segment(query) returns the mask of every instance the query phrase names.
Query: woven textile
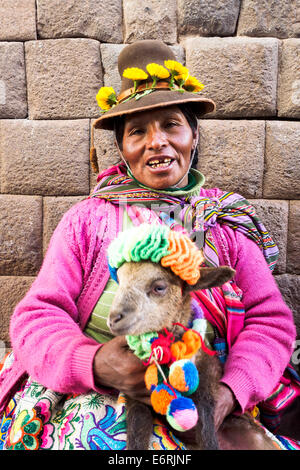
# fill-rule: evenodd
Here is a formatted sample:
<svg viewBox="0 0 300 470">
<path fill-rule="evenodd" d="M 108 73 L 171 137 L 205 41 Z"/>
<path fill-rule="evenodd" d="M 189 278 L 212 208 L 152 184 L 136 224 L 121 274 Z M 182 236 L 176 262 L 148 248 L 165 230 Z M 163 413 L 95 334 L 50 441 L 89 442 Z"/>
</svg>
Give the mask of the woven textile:
<svg viewBox="0 0 300 470">
<path fill-rule="evenodd" d="M 240 195 L 232 192 L 224 192 L 220 198 L 210 198 L 196 196 L 192 190 L 187 193 L 181 190 L 171 192 L 151 189 L 139 184 L 132 178 L 126 174 L 126 169 L 120 164 L 99 175 L 99 181 L 89 198 L 97 197 L 105 199 L 114 204 L 123 204 L 127 206 L 138 205 L 146 207 L 156 212 L 161 221 L 173 228 L 175 224 L 182 225 L 192 240 L 199 234 L 206 233 L 204 241 L 204 236 L 200 237 L 202 241 L 204 254 L 206 262 L 209 266 L 218 266 L 219 262 L 216 248 L 210 230 L 217 222 L 226 225 L 252 239 L 261 248 L 270 269 L 274 269 L 278 256 L 278 249 L 271 236 L 257 216 L 253 207 L 247 200 Z M 199 173 L 198 182 L 202 175 L 197 170 L 193 170 L 194 174 Z"/>
</svg>

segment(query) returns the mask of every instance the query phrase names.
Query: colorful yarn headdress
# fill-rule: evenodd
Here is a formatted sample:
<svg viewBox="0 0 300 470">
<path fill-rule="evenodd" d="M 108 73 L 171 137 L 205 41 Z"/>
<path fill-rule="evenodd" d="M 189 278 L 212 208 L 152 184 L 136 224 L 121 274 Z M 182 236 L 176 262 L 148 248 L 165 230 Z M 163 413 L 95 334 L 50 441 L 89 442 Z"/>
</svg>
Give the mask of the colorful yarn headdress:
<svg viewBox="0 0 300 470">
<path fill-rule="evenodd" d="M 206 347 L 193 322 L 193 327 L 189 329 L 180 325 L 186 330 L 181 340 L 175 342 L 174 335 L 164 328 L 164 332 L 151 332 L 139 335 L 126 335 L 127 342 L 130 348 L 148 366 L 145 376 L 145 382 L 147 389 L 151 391 L 151 403 L 155 411 L 166 416 L 167 420 L 172 427 L 180 431 L 185 431 L 195 426 L 198 420 L 197 408 L 189 395 L 195 392 L 199 384 L 199 375 L 197 369 L 191 360 L 200 347 L 209 355 L 216 354 Z M 111 275 L 117 283 L 116 271 L 124 262 L 137 262 L 149 260 L 169 268 L 182 279 L 192 285 L 196 284 L 200 276 L 200 266 L 204 259 L 202 254 L 188 236 L 181 232 L 177 232 L 164 225 L 156 225 L 143 224 L 122 232 L 118 236 L 110 245 L 108 249 L 108 258 Z"/>
<path fill-rule="evenodd" d="M 204 259 L 202 253 L 192 241 L 184 233 L 175 231 L 164 225 L 151 225 L 145 223 L 120 233 L 116 239 L 112 241 L 108 249 L 108 262 L 112 278 L 117 282 L 116 270 L 125 262 L 137 262 L 149 260 L 155 263 L 159 263 L 164 267 L 169 268 L 184 281 L 191 285 L 195 285 L 200 277 L 200 266 Z"/>
</svg>

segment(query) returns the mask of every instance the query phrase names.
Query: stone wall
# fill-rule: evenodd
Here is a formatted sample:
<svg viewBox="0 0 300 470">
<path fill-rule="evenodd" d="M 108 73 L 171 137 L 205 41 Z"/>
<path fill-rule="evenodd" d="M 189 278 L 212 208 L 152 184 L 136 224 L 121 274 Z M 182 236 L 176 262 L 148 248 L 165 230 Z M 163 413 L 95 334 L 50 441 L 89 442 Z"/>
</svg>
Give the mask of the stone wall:
<svg viewBox="0 0 300 470">
<path fill-rule="evenodd" d="M 280 247 L 280 256 L 275 276 L 286 302 L 293 310 L 300 334 L 300 184 L 299 148 L 300 141 L 300 0 L 170 0 L 166 3 L 158 0 L 79 0 L 1 0 L 0 9 L 0 284 L 0 337 L 9 347 L 8 324 L 14 306 L 25 294 L 38 272 L 51 235 L 62 215 L 71 205 L 88 195 L 96 180 L 89 167 L 89 142 L 91 121 L 100 115 L 94 96 L 102 85 L 113 85 L 118 92 L 119 81 L 116 69 L 117 56 L 124 44 L 140 39 L 160 39 L 172 46 L 178 59 L 186 64 L 205 85 L 204 94 L 216 100 L 217 112 L 200 121 L 200 168 L 207 178 L 207 184 L 239 192 L 252 202 Z M 117 161 L 110 132 L 96 131 L 100 170 Z"/>
</svg>

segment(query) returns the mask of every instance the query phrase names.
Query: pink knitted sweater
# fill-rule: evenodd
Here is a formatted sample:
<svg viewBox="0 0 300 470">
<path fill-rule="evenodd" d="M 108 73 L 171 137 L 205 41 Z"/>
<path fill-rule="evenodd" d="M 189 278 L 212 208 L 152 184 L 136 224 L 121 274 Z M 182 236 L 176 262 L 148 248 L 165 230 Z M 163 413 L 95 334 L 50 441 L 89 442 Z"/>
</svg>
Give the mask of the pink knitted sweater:
<svg viewBox="0 0 300 470">
<path fill-rule="evenodd" d="M 0 413 L 27 373 L 45 386 L 62 393 L 85 393 L 92 389 L 106 394 L 112 392 L 95 386 L 93 374 L 93 358 L 101 346 L 83 333 L 87 321 L 109 278 L 106 256 L 107 246 L 122 227 L 123 210 L 101 199 L 93 198 L 77 203 L 65 214 L 54 233 L 39 274 L 27 294 L 17 306 L 11 320 L 10 331 L 13 348 L 16 359 L 14 365 L 0 376 Z M 222 381 L 232 389 L 243 411 L 267 397 L 280 379 L 292 353 L 292 345 L 295 338 L 295 328 L 291 312 L 284 302 L 262 254 L 256 244 L 241 234 L 224 226 L 223 232 L 231 264 L 236 270 L 235 281 L 242 290 L 246 316 L 244 328 L 233 345 L 227 360 Z M 202 190 L 201 195 L 208 197 L 217 197 L 218 190 Z M 226 260 L 221 260 L 221 264 L 226 264 Z M 216 237 L 217 249 L 219 242 Z"/>
</svg>

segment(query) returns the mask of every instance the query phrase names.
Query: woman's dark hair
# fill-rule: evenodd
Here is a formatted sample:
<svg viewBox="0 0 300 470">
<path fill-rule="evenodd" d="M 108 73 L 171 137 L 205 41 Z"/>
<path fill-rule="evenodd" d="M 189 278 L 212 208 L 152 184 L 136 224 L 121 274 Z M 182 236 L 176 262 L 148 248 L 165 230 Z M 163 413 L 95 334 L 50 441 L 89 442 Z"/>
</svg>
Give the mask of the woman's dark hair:
<svg viewBox="0 0 300 470">
<path fill-rule="evenodd" d="M 188 122 L 192 130 L 193 135 L 197 132 L 198 126 L 197 120 L 196 116 L 189 105 L 190 104 L 179 104 L 178 107 L 184 115 Z M 115 129 L 116 139 L 120 149 L 122 150 L 122 142 L 124 130 L 125 120 L 124 115 L 115 119 Z M 198 148 L 196 148 L 195 151 L 192 163 L 192 168 L 197 168 L 198 158 Z"/>
<path fill-rule="evenodd" d="M 196 116 L 189 105 L 187 104 L 178 105 L 179 108 L 184 115 L 188 122 L 192 130 L 194 136 L 198 131 L 198 124 Z M 196 147 L 191 167 L 196 169 L 197 168 L 198 160 L 198 147 Z"/>
</svg>

